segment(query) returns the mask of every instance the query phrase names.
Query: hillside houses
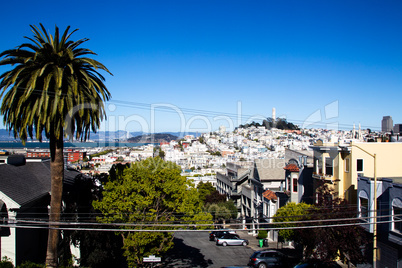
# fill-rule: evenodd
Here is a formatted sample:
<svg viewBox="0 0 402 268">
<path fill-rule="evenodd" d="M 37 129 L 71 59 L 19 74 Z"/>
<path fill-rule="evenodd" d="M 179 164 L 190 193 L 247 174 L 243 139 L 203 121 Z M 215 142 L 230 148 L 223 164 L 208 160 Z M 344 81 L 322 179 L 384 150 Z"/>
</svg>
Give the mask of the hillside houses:
<svg viewBox="0 0 402 268">
<path fill-rule="evenodd" d="M 8 155 L 0 157 L 6 162 L 0 165 L 0 205 L 3 223 L 23 223 L 27 220 L 32 220 L 32 216 L 38 221 L 48 221 L 48 217 L 51 191 L 50 170 L 50 160 L 42 159 L 27 159 L 22 155 Z M 7 256 L 14 264 L 19 265 L 23 262 L 28 260 L 42 263 L 45 261 L 47 241 L 47 230 L 39 228 L 20 228 L 6 227 L 1 229 L 0 236 L 0 252 L 2 257 Z M 63 182 L 65 191 L 71 189 L 76 179 L 83 177 L 78 171 L 65 169 Z"/>
<path fill-rule="evenodd" d="M 201 182 L 209 182 L 222 194 L 233 200 L 238 212 L 238 219 L 241 224 L 240 228 L 248 230 L 250 234 L 256 235 L 260 228 L 265 228 L 272 221 L 277 209 L 289 202 L 314 204 L 317 188 L 325 182 L 335 191 L 337 196 L 345 198 L 359 209 L 355 214 L 368 216 L 373 197 L 374 153 L 376 157 L 377 176 L 381 177 L 378 196 L 382 203 L 381 212 L 394 211 L 388 219 L 399 219 L 401 204 L 400 194 L 402 171 L 400 163 L 402 159 L 402 143 L 394 142 L 367 142 L 377 140 L 375 135 L 362 131 L 303 130 L 295 132 L 284 131 L 275 129 L 267 130 L 261 127 L 251 127 L 228 132 L 206 133 L 197 138 L 189 136 L 177 141 L 164 142 L 160 144 L 149 144 L 132 148 L 95 148 L 87 150 L 86 155 L 89 161 L 78 160 L 76 166 L 81 172 L 98 173 L 108 173 L 114 164 L 133 162 L 160 155 L 167 161 L 175 162 L 182 170 L 181 174 L 196 185 Z M 384 255 L 387 250 L 400 255 L 400 225 L 381 223 L 379 230 L 382 232 L 380 245 Z M 0 164 L 7 165 L 12 164 L 12 157 L 0 154 Z M 2 241 L 9 239 L 10 232 L 1 229 Z M 276 241 L 278 237 L 276 232 L 270 231 L 267 238 Z M 11 207 L 4 199 L 0 204 L 0 208 Z M 367 225 L 367 233 L 372 232 L 371 225 Z M 10 212 L 7 217 L 15 217 Z M 66 156 L 66 163 L 70 164 Z M 394 258 L 393 262 L 400 261 Z"/>
</svg>

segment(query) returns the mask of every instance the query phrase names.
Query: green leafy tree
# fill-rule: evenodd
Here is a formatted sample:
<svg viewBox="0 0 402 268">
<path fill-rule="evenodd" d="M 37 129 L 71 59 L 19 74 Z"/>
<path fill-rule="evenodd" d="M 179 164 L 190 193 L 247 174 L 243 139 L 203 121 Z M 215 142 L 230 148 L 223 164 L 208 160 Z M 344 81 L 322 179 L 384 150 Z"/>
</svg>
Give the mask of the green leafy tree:
<svg viewBox="0 0 402 268">
<path fill-rule="evenodd" d="M 356 217 L 356 207 L 348 205 L 347 200 L 338 197 L 333 189 L 329 188 L 327 184 L 323 184 L 318 190 L 317 195 L 317 203 L 310 212 L 310 219 L 314 221 L 313 225 L 324 226 L 307 229 L 301 229 L 297 231 L 299 240 L 304 248 L 304 255 L 309 257 L 328 261 L 332 261 L 338 259 L 342 260 L 344 263 L 351 262 L 355 264 L 365 262 L 366 258 L 364 254 L 364 250 L 368 242 L 364 229 L 359 225 L 324 227 L 326 225 L 338 225 L 344 223 L 360 223 Z M 344 219 L 349 218 L 348 222 L 340 221 L 338 219 Z"/>
<path fill-rule="evenodd" d="M 203 183 L 205 182 L 199 182 L 197 186 L 197 190 L 201 201 L 205 202 L 206 196 L 210 195 L 212 192 L 216 191 L 215 187 L 209 182 Z"/>
<path fill-rule="evenodd" d="M 267 230 L 259 230 L 258 232 L 257 239 L 263 239 L 267 238 L 267 234 L 268 234 Z"/>
<path fill-rule="evenodd" d="M 299 127 L 290 122 L 286 122 L 288 121 L 284 118 L 276 118 L 274 121 L 274 119 L 269 117 L 265 121 L 264 119 L 262 125 L 266 127 L 264 128 L 270 129 L 274 127 L 279 128 L 277 129 L 294 130 L 299 130 Z"/>
<path fill-rule="evenodd" d="M 39 264 L 28 261 L 24 261 L 23 263 L 18 266 L 18 268 L 46 268 L 44 264 Z"/>
<path fill-rule="evenodd" d="M 209 182 L 203 185 L 210 184 L 207 191 L 203 192 L 205 193 L 210 192 L 204 197 L 205 209 L 206 211 L 212 210 L 215 216 L 214 219 L 217 220 L 224 220 L 224 221 L 237 218 L 238 212 L 233 200 L 227 200 L 227 196 L 224 194 L 220 194 Z M 215 209 L 216 205 L 218 208 Z M 205 187 L 207 186 L 202 186 Z"/>
<path fill-rule="evenodd" d="M 65 267 L 70 267 L 70 263 L 72 257 L 70 248 L 72 243 L 80 248 L 80 254 L 79 263 L 81 267 L 118 267 L 121 265 L 122 249 L 122 240 L 121 236 L 117 236 L 112 232 L 94 231 L 64 230 L 59 255 L 60 255 L 59 262 L 60 266 Z M 74 184 L 63 190 L 63 200 L 65 204 L 65 208 L 62 215 L 64 221 L 75 222 L 84 219 L 88 223 L 97 223 L 96 216 L 100 212 L 93 209 L 92 201 L 101 199 L 103 188 L 98 182 L 107 182 L 109 176 L 105 174 L 101 174 L 93 177 L 80 176 L 74 180 Z M 121 164 L 113 166 L 112 170 L 114 171 L 125 166 Z M 101 227 L 94 226 L 95 229 Z"/>
<path fill-rule="evenodd" d="M 230 212 L 230 219 L 236 219 L 238 215 L 238 211 L 236 206 L 233 201 L 234 200 L 229 200 L 222 203 L 222 205 L 226 207 Z"/>
<path fill-rule="evenodd" d="M 219 208 L 220 207 L 216 204 L 210 204 L 206 207 L 207 209 L 207 210 L 212 216 L 215 221 L 217 219 L 217 215 Z"/>
<path fill-rule="evenodd" d="M 54 36 L 48 34 L 44 26 L 40 23 L 40 27 L 32 26 L 33 38 L 26 37 L 30 42 L 0 53 L 0 66 L 14 66 L 11 70 L 7 71 L 0 76 L 0 88 L 2 101 L 0 112 L 3 117 L 3 122 L 7 129 L 12 130 L 15 138 L 19 137 L 24 143 L 28 137 L 35 137 L 42 142 L 42 132 L 49 140 L 51 159 L 51 199 L 49 222 L 59 222 L 60 218 L 63 181 L 63 139 L 67 136 L 84 140 L 88 138 L 91 130 L 96 131 L 105 115 L 103 101 L 109 100 L 110 94 L 103 82 L 104 78 L 97 70 L 103 70 L 110 73 L 104 65 L 88 56 L 96 54 L 88 49 L 79 47 L 89 39 L 81 39 L 77 41 L 68 40 L 76 30 L 69 32 L 69 26 L 61 36 L 56 25 Z M 46 263 L 47 267 L 57 267 L 57 249 L 59 234 L 57 228 L 49 229 Z"/>
<path fill-rule="evenodd" d="M 209 212 L 212 215 L 215 222 L 222 222 L 225 224 L 226 221 L 237 217 L 237 209 L 232 201 L 226 201 L 228 202 L 214 203 L 207 203 L 205 206 L 205 210 Z"/>
<path fill-rule="evenodd" d="M 274 222 L 288 222 L 305 220 L 307 217 L 311 208 L 311 205 L 304 203 L 299 203 L 297 204 L 293 202 L 289 202 L 284 206 L 278 209 L 274 217 Z M 297 236 L 295 236 L 296 232 L 292 229 L 283 229 L 279 231 L 279 236 L 286 241 L 297 241 Z M 281 227 L 295 227 L 301 224 L 283 223 L 284 224 L 278 224 L 274 226 Z"/>
<path fill-rule="evenodd" d="M 102 155 L 105 155 L 113 151 L 112 149 L 107 149 L 109 150 L 105 150 L 101 152 L 90 155 L 90 159 L 93 159 L 94 157 L 98 157 Z"/>
<path fill-rule="evenodd" d="M 0 268 L 14 268 L 14 266 L 10 259 L 6 256 L 3 256 L 0 262 Z"/>
<path fill-rule="evenodd" d="M 163 159 L 165 158 L 165 152 L 162 150 L 160 150 L 159 153 L 159 157 Z"/>
<path fill-rule="evenodd" d="M 219 191 L 215 190 L 211 192 L 206 196 L 205 197 L 205 203 L 217 204 L 226 202 L 227 196 L 224 194 L 220 194 Z"/>
<path fill-rule="evenodd" d="M 230 219 L 231 214 L 229 209 L 222 205 L 218 205 L 218 208 L 215 215 L 216 219 L 222 221 L 223 221 L 224 225 L 226 221 L 228 219 Z"/>
<path fill-rule="evenodd" d="M 117 175 L 115 180 L 107 182 L 104 186 L 103 199 L 93 203 L 94 207 L 102 212 L 103 216 L 98 220 L 105 223 L 134 223 L 138 225 L 127 225 L 121 228 L 134 230 L 130 232 L 117 232 L 123 237 L 123 244 L 124 254 L 130 267 L 142 265 L 143 257 L 151 255 L 159 255 L 164 253 L 173 246 L 173 233 L 159 230 L 174 229 L 174 227 L 165 227 L 164 222 L 186 223 L 193 227 L 199 224 L 212 224 L 212 216 L 202 211 L 202 205 L 196 188 L 184 177 L 180 176 L 181 168 L 172 162 L 166 162 L 157 157 L 133 163 L 130 168 L 125 169 L 122 176 Z M 154 230 L 148 232 L 142 230 Z M 154 225 L 146 225 L 150 223 Z"/>
</svg>

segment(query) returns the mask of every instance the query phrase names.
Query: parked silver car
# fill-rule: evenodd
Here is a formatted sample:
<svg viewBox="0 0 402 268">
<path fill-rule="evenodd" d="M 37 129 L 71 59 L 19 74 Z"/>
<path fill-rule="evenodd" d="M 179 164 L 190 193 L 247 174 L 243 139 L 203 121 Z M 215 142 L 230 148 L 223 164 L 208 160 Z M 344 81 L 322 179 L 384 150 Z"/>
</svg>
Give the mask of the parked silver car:
<svg viewBox="0 0 402 268">
<path fill-rule="evenodd" d="M 209 240 L 211 241 L 215 241 L 215 243 L 217 239 L 227 234 L 233 234 L 238 236 L 235 231 L 233 231 L 225 229 L 223 229 L 216 231 L 212 231 L 209 235 Z"/>
<path fill-rule="evenodd" d="M 237 235 L 227 234 L 221 237 L 216 240 L 216 245 L 228 246 L 229 245 L 241 245 L 245 246 L 249 244 L 248 240 L 239 238 Z"/>
</svg>

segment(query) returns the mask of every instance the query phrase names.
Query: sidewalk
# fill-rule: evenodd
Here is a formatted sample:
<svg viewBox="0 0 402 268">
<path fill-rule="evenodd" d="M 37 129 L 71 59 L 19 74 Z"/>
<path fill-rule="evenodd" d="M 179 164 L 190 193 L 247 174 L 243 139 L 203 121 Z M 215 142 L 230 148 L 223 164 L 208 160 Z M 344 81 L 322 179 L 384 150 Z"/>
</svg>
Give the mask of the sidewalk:
<svg viewBox="0 0 402 268">
<path fill-rule="evenodd" d="M 237 234 L 243 239 L 247 239 L 249 242 L 249 247 L 256 251 L 262 250 L 273 249 L 280 249 L 278 250 L 285 249 L 293 249 L 292 247 L 286 246 L 285 246 L 281 243 L 276 242 L 272 241 L 268 241 L 268 247 L 265 246 L 261 247 L 260 247 L 259 243 L 259 239 L 257 239 L 257 236 L 254 236 L 251 234 L 246 230 L 242 231 L 236 231 Z"/>
</svg>

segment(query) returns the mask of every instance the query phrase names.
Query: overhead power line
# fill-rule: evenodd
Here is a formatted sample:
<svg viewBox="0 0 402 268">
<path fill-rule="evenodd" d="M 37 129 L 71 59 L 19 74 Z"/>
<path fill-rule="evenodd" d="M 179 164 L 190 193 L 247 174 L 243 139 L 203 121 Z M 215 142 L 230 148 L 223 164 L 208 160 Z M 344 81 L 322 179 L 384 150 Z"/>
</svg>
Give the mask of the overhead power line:
<svg viewBox="0 0 402 268">
<path fill-rule="evenodd" d="M 216 229 L 127 229 L 105 228 L 87 228 L 67 227 L 45 226 L 9 224 L 0 224 L 0 227 L 18 228 L 25 229 L 53 229 L 71 231 L 102 231 L 125 232 L 203 232 L 216 231 Z M 356 226 L 369 225 L 374 224 L 369 222 L 361 222 L 357 223 L 331 224 L 325 225 L 303 226 L 284 227 L 262 228 L 254 228 L 254 230 L 275 230 L 298 229 L 325 228 L 337 227 Z M 402 222 L 402 220 L 398 220 L 394 221 L 390 220 L 388 221 L 383 221 L 380 223 Z M 231 228 L 230 230 L 241 231 L 244 229 Z M 188 227 L 196 228 L 198 225 L 188 225 Z"/>
<path fill-rule="evenodd" d="M 338 214 L 343 215 L 346 213 L 355 214 L 360 213 L 357 210 L 357 205 L 353 204 L 348 204 L 340 206 L 336 206 L 336 209 L 340 211 L 334 212 L 333 211 L 321 213 L 310 213 L 316 211 L 316 207 L 312 208 L 306 208 L 302 210 L 302 213 L 307 212 L 309 217 L 330 215 L 333 216 Z M 93 219 L 94 216 L 103 216 L 102 212 L 63 212 L 63 217 L 67 219 L 71 217 L 72 219 L 77 218 L 81 220 L 88 218 L 89 219 Z M 18 214 L 25 217 L 23 219 L 32 220 L 42 220 L 43 218 L 28 217 L 29 215 L 36 216 L 46 216 L 50 213 L 46 212 L 22 212 Z M 286 218 L 292 218 L 305 217 L 307 214 L 302 214 L 298 215 L 286 216 Z M 188 216 L 188 214 L 178 213 L 172 213 L 169 215 L 176 216 Z M 259 219 L 266 219 L 285 218 L 281 216 L 273 216 L 271 217 L 265 217 Z M 135 214 L 135 212 L 128 212 L 123 214 L 127 215 L 127 216 Z M 108 213 L 108 215 L 120 215 L 123 213 Z M 382 212 L 388 212 L 392 211 L 392 209 L 383 209 Z M 341 211 L 343 209 L 356 209 L 353 211 Z M 225 215 L 231 215 L 230 211 L 225 213 Z M 367 213 L 375 211 L 373 210 L 367 210 Z M 146 213 L 149 215 L 154 215 L 154 213 Z M 207 211 L 203 211 L 203 213 L 210 213 Z M 384 202 L 379 202 L 380 205 Z M 328 208 L 331 210 L 334 208 Z M 163 222 L 169 222 L 168 220 Z M 322 207 L 319 208 L 323 209 Z"/>
<path fill-rule="evenodd" d="M 171 113 L 176 113 L 178 109 L 182 113 L 186 115 L 195 115 L 211 117 L 224 116 L 234 119 L 257 121 L 267 117 L 266 115 L 262 115 L 254 114 L 254 115 L 239 113 L 232 113 L 216 111 L 201 109 L 196 109 L 181 107 L 172 104 L 154 103 L 154 104 L 111 99 L 104 104 L 111 103 L 123 107 L 146 110 L 153 110 Z M 295 124 L 301 126 L 304 124 L 313 125 L 311 126 L 326 128 L 333 123 L 335 123 L 339 128 L 344 129 L 352 129 L 354 125 L 335 122 L 332 120 L 327 122 L 317 121 L 308 121 L 301 119 L 286 118 L 287 121 Z M 380 130 L 380 127 L 374 126 L 363 125 L 362 127 L 365 129 L 369 128 L 373 130 Z M 31 94 L 36 95 L 40 95 L 43 93 L 39 90 L 33 90 Z M 51 95 L 56 93 L 49 91 L 48 90 L 47 94 Z M 18 90 L 25 90 L 27 89 L 19 87 Z M 62 96 L 67 96 L 67 93 L 61 93 Z M 177 110 L 173 110 L 173 107 Z"/>
<path fill-rule="evenodd" d="M 14 220 L 10 222 L 14 224 L 28 224 L 58 226 L 62 225 L 65 226 L 89 226 L 87 225 L 96 226 L 131 227 L 183 227 L 194 226 L 194 222 L 205 222 L 209 220 L 186 221 L 192 223 L 188 224 L 178 223 L 173 224 L 162 222 L 153 221 L 153 222 L 127 223 L 110 223 L 88 222 L 75 222 L 67 221 L 51 222 L 47 220 L 41 220 Z M 297 224 L 307 224 L 311 223 L 315 224 L 317 223 L 349 221 L 362 221 L 369 220 L 375 217 L 349 217 L 351 218 L 330 218 L 307 220 L 296 221 L 278 222 L 260 222 L 261 225 L 267 224 L 272 225 Z M 402 214 L 398 214 L 396 215 L 382 215 L 376 217 L 378 219 L 392 217 L 401 217 Z M 211 223 L 206 223 L 204 224 L 195 224 L 199 227 L 211 226 Z M 238 225 L 242 225 L 242 223 L 237 224 L 231 224 L 235 226 Z M 311 215 L 305 215 L 309 217 Z M 283 218 L 281 217 L 275 217 L 278 218 Z M 398 220 L 394 221 L 397 222 Z"/>
<path fill-rule="evenodd" d="M 197 109 L 185 108 L 173 105 L 172 106 L 180 110 L 184 114 L 192 115 L 217 116 L 227 116 L 231 118 L 238 118 L 246 120 L 250 119 L 251 120 L 258 121 L 257 118 L 263 119 L 267 119 L 266 115 L 254 115 L 238 113 L 233 113 L 221 112 L 209 110 Z M 124 107 L 142 109 L 147 110 L 154 109 L 160 111 L 172 113 L 177 113 L 177 111 L 172 109 L 172 107 L 164 106 L 161 104 L 151 104 L 145 103 L 116 100 L 113 99 L 108 102 Z M 308 121 L 300 119 L 296 119 L 286 118 L 288 122 L 294 123 L 297 125 L 310 124 L 316 126 L 321 126 L 324 128 L 328 127 L 328 123 L 331 124 L 331 122 L 312 121 Z M 335 122 L 338 127 L 344 128 L 348 128 L 352 129 L 354 125 Z M 381 127 L 373 126 L 366 126 L 366 125 L 362 128 L 379 129 Z"/>
</svg>

